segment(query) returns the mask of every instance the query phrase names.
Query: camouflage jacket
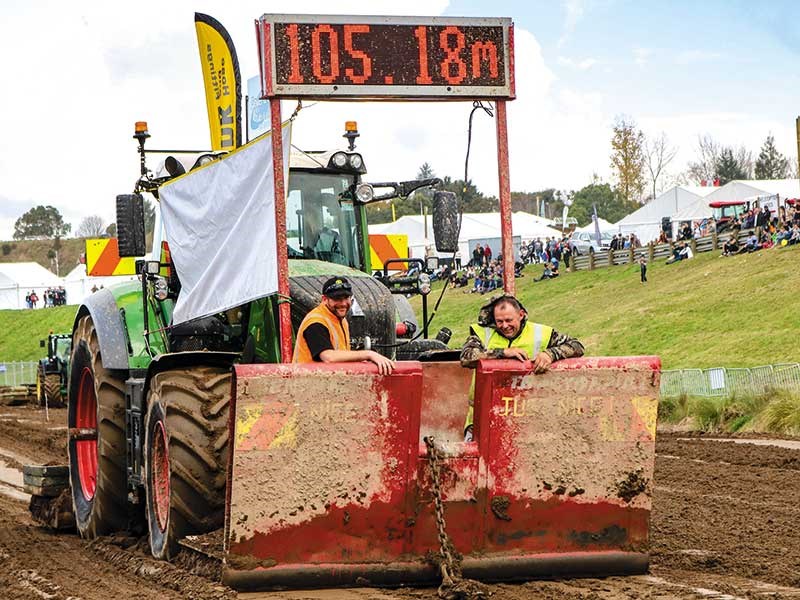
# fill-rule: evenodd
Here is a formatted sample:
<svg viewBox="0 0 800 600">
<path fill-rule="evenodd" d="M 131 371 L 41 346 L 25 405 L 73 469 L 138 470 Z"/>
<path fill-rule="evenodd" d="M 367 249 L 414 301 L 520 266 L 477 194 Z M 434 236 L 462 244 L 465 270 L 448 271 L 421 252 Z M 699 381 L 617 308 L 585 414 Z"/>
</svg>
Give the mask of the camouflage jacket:
<svg viewBox="0 0 800 600">
<path fill-rule="evenodd" d="M 569 335 L 563 334 L 553 329 L 552 333 L 544 351 L 548 353 L 554 362 L 563 359 L 583 356 L 585 350 L 582 343 Z M 461 351 L 460 360 L 462 366 L 468 368 L 475 368 L 479 359 L 495 359 L 502 358 L 503 348 L 487 350 L 478 336 L 471 334 L 467 339 Z"/>
</svg>

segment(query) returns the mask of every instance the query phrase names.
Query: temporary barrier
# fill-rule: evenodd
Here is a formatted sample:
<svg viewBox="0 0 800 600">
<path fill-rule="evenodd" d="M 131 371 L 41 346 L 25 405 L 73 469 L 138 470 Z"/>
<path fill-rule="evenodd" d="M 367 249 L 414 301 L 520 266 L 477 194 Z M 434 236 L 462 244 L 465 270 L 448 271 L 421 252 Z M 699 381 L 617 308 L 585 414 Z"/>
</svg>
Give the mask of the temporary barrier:
<svg viewBox="0 0 800 600">
<path fill-rule="evenodd" d="M 475 378 L 475 442 L 461 443 L 471 372 L 454 363 L 398 363 L 393 375 L 383 377 L 369 364 L 245 365 L 235 367 L 228 505 L 225 533 L 226 553 L 225 582 L 239 589 L 369 584 L 393 585 L 436 582 L 438 571 L 425 557 L 439 550 L 429 460 L 421 435 L 432 435 L 443 454 L 441 489 L 449 536 L 462 558 L 463 575 L 486 580 L 516 580 L 555 575 L 601 575 L 644 572 L 648 563 L 647 546 L 660 362 L 654 357 L 561 360 L 545 375 L 532 375 L 529 364 L 515 361 L 481 361 Z"/>
</svg>

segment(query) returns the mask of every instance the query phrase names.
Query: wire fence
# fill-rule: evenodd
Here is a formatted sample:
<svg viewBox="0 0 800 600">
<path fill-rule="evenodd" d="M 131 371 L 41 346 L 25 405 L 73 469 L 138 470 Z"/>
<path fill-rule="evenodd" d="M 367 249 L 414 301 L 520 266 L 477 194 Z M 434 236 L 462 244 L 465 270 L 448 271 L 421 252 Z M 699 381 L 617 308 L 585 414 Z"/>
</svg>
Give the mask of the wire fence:
<svg viewBox="0 0 800 600">
<path fill-rule="evenodd" d="M 750 368 L 723 368 L 668 370 L 662 371 L 660 392 L 662 397 L 676 397 L 681 395 L 710 397 L 715 396 L 726 396 L 746 394 L 759 394 L 771 389 L 783 389 L 800 391 L 800 363 L 784 363 Z"/>
<path fill-rule="evenodd" d="M 36 383 L 37 371 L 37 367 L 38 363 L 34 361 L 26 362 L 0 362 L 0 386 L 16 386 Z"/>
</svg>

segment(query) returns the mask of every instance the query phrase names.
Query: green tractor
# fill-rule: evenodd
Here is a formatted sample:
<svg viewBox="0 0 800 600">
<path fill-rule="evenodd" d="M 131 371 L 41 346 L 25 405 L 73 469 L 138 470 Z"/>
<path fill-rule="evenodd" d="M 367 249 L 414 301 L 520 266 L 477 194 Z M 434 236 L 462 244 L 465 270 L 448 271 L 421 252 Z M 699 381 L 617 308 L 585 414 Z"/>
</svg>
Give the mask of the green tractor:
<svg viewBox="0 0 800 600">
<path fill-rule="evenodd" d="M 51 332 L 46 340 L 40 340 L 40 348 L 47 348 L 47 358 L 40 359 L 37 370 L 36 393 L 36 401 L 39 406 L 48 406 L 52 408 L 62 407 L 66 405 L 69 364 L 72 345 L 72 334 L 55 334 Z"/>
<path fill-rule="evenodd" d="M 69 474 L 77 528 L 83 537 L 94 537 L 118 530 L 147 531 L 153 556 L 168 559 L 177 553 L 179 540 L 188 535 L 205 533 L 223 526 L 229 447 L 228 417 L 233 364 L 280 363 L 278 303 L 278 296 L 259 299 L 218 314 L 173 326 L 172 313 L 182 286 L 167 252 L 156 238 L 149 260 L 136 262 L 142 281 L 108 286 L 87 298 L 78 310 L 73 329 L 73 347 L 69 383 Z M 362 156 L 352 150 L 357 130 L 344 134 L 351 142 L 348 151 L 306 152 L 292 149 L 286 199 L 286 229 L 288 246 L 291 317 L 294 333 L 307 312 L 319 303 L 322 283 L 331 276 L 344 275 L 351 280 L 358 309 L 350 317 L 353 348 L 370 347 L 396 359 L 411 359 L 447 349 L 440 339 L 413 339 L 405 322 L 415 321 L 404 294 L 393 294 L 380 279 L 372 277 L 365 206 L 368 202 L 407 195 L 422 187 L 438 185 L 438 179 L 369 185 L 361 180 L 366 171 Z M 215 153 L 193 158 L 169 156 L 155 175 L 145 165 L 146 124 L 138 123 L 135 138 L 139 141 L 141 175 L 132 194 L 117 196 L 117 229 L 121 256 L 144 256 L 143 192 L 158 198 L 159 185 L 209 161 L 226 159 Z M 458 223 L 455 194 L 436 190 L 435 199 L 442 207 L 438 238 L 455 244 Z"/>
</svg>

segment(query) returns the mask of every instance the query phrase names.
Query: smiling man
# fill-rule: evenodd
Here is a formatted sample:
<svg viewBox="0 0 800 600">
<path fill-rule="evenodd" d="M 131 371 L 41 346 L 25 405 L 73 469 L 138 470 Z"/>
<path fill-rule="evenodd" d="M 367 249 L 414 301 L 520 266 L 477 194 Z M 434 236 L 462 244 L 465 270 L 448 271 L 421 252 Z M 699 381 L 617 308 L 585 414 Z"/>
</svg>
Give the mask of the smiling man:
<svg viewBox="0 0 800 600">
<path fill-rule="evenodd" d="M 558 332 L 550 326 L 528 321 L 526 310 L 514 296 L 502 295 L 493 299 L 481 308 L 477 323 L 470 326 L 470 334 L 463 347 L 460 357 L 462 367 L 475 368 L 480 359 L 516 359 L 522 361 L 532 360 L 533 372 L 539 374 L 546 372 L 552 362 L 566 358 L 581 357 L 584 353 L 584 347 L 581 342 L 570 336 Z M 470 406 L 465 428 L 465 441 L 472 441 L 474 381 L 473 375 L 473 384 L 470 391 Z"/>
<path fill-rule="evenodd" d="M 293 362 L 298 363 L 323 362 L 328 363 L 370 361 L 376 364 L 381 374 L 386 375 L 394 370 L 394 362 L 373 350 L 351 350 L 349 327 L 346 316 L 352 305 L 352 287 L 345 277 L 334 277 L 325 282 L 322 289 L 322 302 L 306 315 L 298 330 L 296 344 L 293 356 Z"/>
</svg>

